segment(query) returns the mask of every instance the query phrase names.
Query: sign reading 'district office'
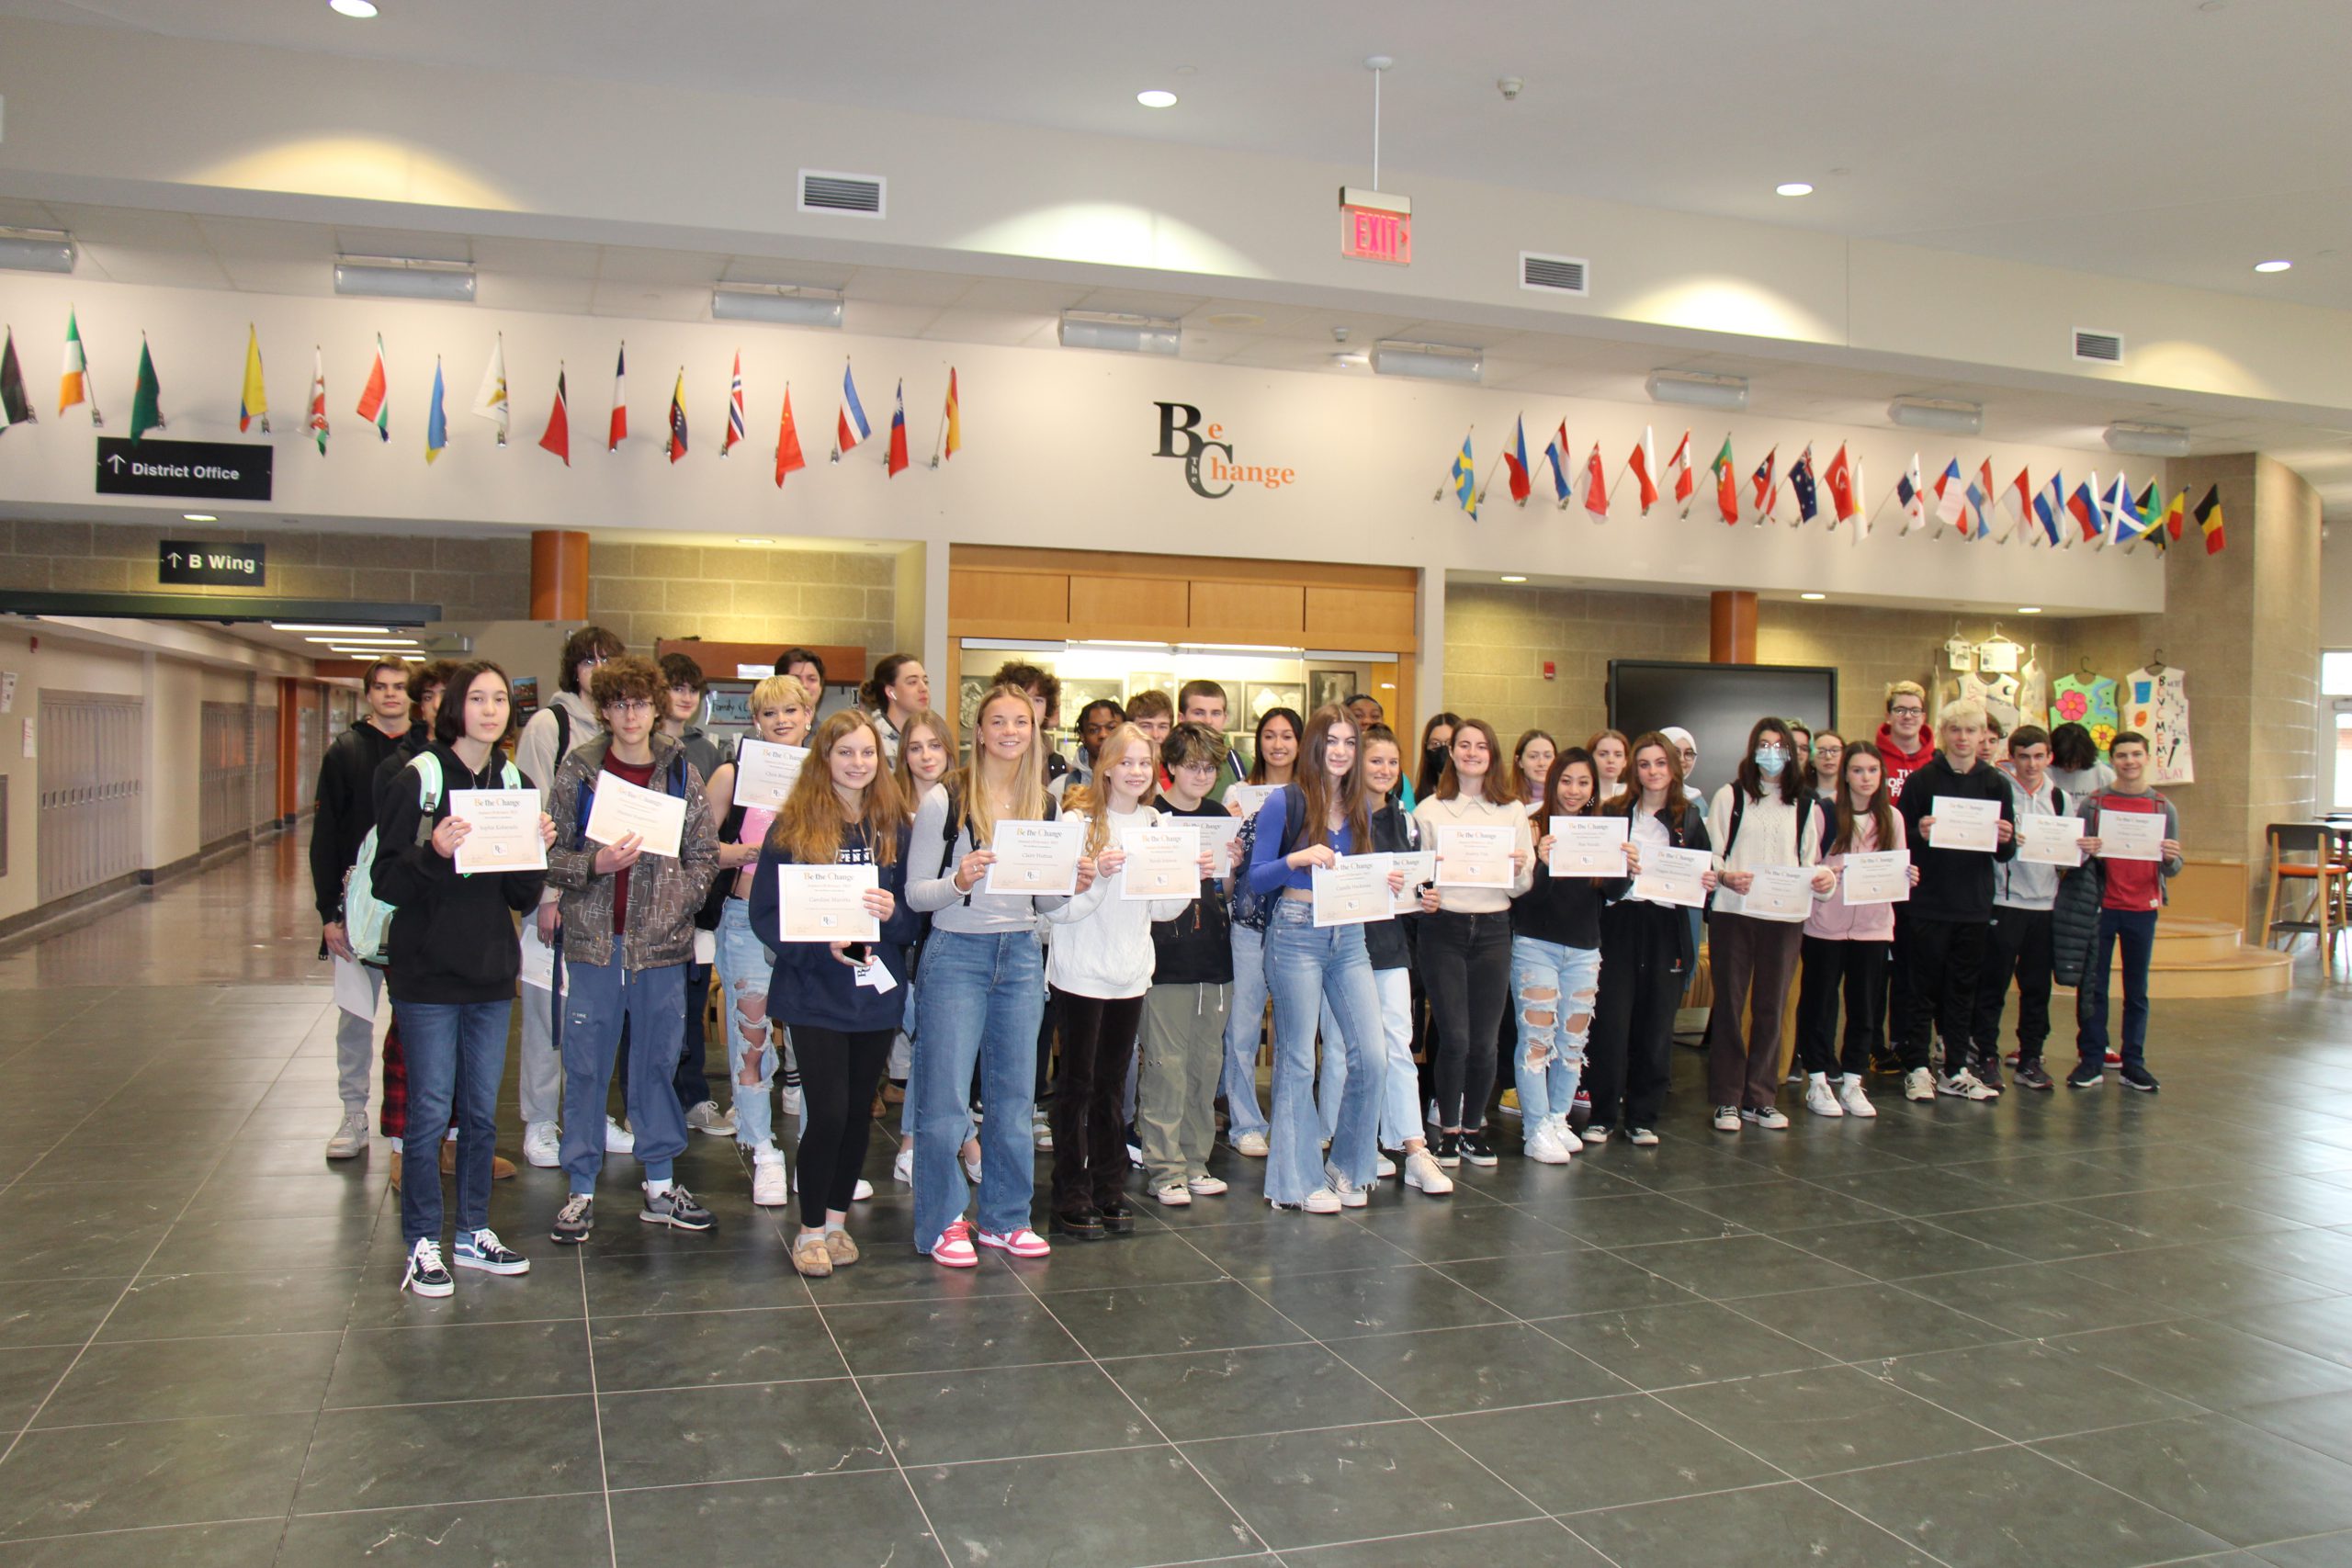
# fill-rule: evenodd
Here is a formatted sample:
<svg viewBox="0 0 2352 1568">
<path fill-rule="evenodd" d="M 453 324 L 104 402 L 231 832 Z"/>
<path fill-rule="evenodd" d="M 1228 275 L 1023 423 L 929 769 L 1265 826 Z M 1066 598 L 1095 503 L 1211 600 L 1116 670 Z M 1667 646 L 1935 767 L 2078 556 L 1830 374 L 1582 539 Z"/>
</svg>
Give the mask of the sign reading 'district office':
<svg viewBox="0 0 2352 1568">
<path fill-rule="evenodd" d="M 95 492 L 101 494 L 177 497 L 219 500 L 269 501 L 272 495 L 274 449 L 266 445 L 162 440 L 152 436 L 136 442 L 116 437 L 98 438 Z"/>
<path fill-rule="evenodd" d="M 266 586 L 266 547 L 260 543 L 220 544 L 164 539 L 159 542 L 159 582 L 164 585 L 235 586 L 258 588 Z"/>
</svg>

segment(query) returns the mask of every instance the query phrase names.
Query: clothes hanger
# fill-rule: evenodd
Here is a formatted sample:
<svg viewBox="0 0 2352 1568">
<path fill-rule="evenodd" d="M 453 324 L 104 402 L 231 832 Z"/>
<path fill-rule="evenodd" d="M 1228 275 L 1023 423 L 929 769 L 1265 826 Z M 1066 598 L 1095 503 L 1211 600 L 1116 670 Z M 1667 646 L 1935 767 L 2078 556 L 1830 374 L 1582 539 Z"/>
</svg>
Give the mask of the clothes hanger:
<svg viewBox="0 0 2352 1568">
<path fill-rule="evenodd" d="M 2154 650 L 2153 656 L 2146 669 L 2151 675 L 2161 676 L 2165 668 L 2163 657 L 2163 649 L 2159 647 Z"/>
<path fill-rule="evenodd" d="M 2076 672 L 2080 683 L 2088 684 L 2099 679 L 2089 657 L 2086 654 L 2079 659 Z"/>
</svg>

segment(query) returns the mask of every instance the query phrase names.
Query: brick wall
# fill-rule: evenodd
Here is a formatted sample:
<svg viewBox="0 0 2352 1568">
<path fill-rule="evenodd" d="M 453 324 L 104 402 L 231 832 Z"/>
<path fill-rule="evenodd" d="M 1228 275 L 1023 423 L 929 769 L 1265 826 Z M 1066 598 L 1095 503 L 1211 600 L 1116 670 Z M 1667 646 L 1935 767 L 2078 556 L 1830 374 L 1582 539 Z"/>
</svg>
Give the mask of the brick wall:
<svg viewBox="0 0 2352 1568">
<path fill-rule="evenodd" d="M 712 641 L 791 641 L 862 646 L 871 659 L 891 650 L 896 641 L 894 559 L 887 553 L 594 542 L 590 549 L 589 618 L 616 631 L 634 649 L 650 649 L 658 638 L 698 636 Z"/>
</svg>

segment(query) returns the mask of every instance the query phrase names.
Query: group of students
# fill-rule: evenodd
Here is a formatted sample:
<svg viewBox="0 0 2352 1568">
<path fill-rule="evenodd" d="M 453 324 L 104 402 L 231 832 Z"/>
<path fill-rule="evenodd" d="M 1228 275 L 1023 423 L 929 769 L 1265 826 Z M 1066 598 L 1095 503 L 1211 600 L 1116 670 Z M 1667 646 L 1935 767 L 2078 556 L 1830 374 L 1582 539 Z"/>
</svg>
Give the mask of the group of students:
<svg viewBox="0 0 2352 1568">
<path fill-rule="evenodd" d="M 1206 680 L 1081 712 L 1075 759 L 1052 750 L 1053 676 L 1011 663 L 977 707 L 967 762 L 917 660 L 885 659 L 852 705 L 817 722 L 825 677 L 817 654 L 791 649 L 750 696 L 754 736 L 806 753 L 791 792 L 775 809 L 734 802 L 735 761 L 694 726 L 704 682 L 690 660 L 637 658 L 593 626 L 567 639 L 556 694 L 519 735 L 507 677 L 492 663 L 422 665 L 405 677 L 412 725 L 386 733 L 399 666 L 369 671 L 370 715 L 328 753 L 314 864 L 328 950 L 381 974 L 393 1001 L 385 1132 L 400 1135 L 405 1289 L 447 1295 L 454 1268 L 522 1274 L 529 1264 L 487 1225 L 494 1105 L 519 981 L 525 1157 L 567 1173 L 551 1239 L 587 1240 L 605 1156 L 632 1152 L 642 1168 L 641 1221 L 696 1233 L 715 1222 L 673 1170 L 694 1130 L 742 1145 L 755 1205 L 799 1204 L 795 1269 L 820 1278 L 859 1258 L 847 1224 L 887 1083 L 904 1084 L 899 1175 L 913 1186 L 913 1246 L 945 1268 L 1051 1251 L 1031 1225 L 1035 1149 L 1051 1151 L 1049 1232 L 1080 1242 L 1132 1231 L 1131 1168 L 1155 1203 L 1180 1207 L 1228 1191 L 1210 1168 L 1220 1099 L 1233 1149 L 1263 1159 L 1266 1201 L 1317 1214 L 1360 1207 L 1381 1179 L 1442 1196 L 1460 1166 L 1498 1163 L 1490 1113 L 1517 1111 L 1528 1157 L 1553 1165 L 1614 1136 L 1657 1145 L 1677 1013 L 1700 953 L 1693 911 L 1644 896 L 1636 878 L 1654 847 L 1703 851 L 1714 998 L 1706 1038 L 1716 1128 L 1779 1127 L 1780 1013 L 1793 983 L 1810 1111 L 1874 1116 L 1861 1082 L 1882 1043 L 1891 972 L 1905 1094 L 1986 1099 L 1998 1092 L 1997 1029 L 2010 976 L 2021 985 L 2018 1082 L 2040 1088 L 2050 972 L 2077 931 L 2053 870 L 2015 862 L 2013 821 L 2031 811 L 2162 810 L 2165 862 L 2101 862 L 2092 836 L 2079 880 L 2091 889 L 2075 1085 L 2100 1081 L 2109 948 L 2125 952 L 2124 1081 L 2146 1089 L 2144 966 L 2163 877 L 2179 867 L 2169 806 L 2143 786 L 2145 742 L 2118 736 L 2111 777 L 2075 798 L 2051 781 L 2041 731 L 2011 734 L 2007 773 L 1981 760 L 1983 712 L 1957 704 L 1925 747 L 1918 688 L 1898 685 L 1876 745 L 1760 719 L 1732 781 L 1705 801 L 1685 782 L 1696 750 L 1679 728 L 1565 747 L 1532 729 L 1507 752 L 1489 724 L 1445 712 L 1425 724 L 1413 772 L 1376 699 L 1259 716 L 1247 765 L 1227 748 L 1226 693 Z M 538 789 L 547 870 L 458 873 L 454 789 Z M 1239 783 L 1267 791 L 1221 857 L 1204 838 L 1196 897 L 1125 897 L 1121 879 L 1136 833 L 1197 818 L 1241 817 Z M 783 941 L 780 866 L 870 866 L 875 941 Z M 1436 850 L 1427 881 L 1391 873 L 1394 919 L 1318 926 L 1313 874 L 1350 855 Z M 989 886 L 1001 828 L 1061 818 L 1080 825 L 1075 891 L 1028 896 Z M 612 780 L 678 797 L 684 823 L 675 856 L 586 836 L 595 794 Z M 1627 818 L 1622 874 L 1552 876 L 1550 819 L 1606 814 Z M 1846 856 L 1890 848 L 1912 854 L 1908 903 L 1845 905 L 1836 895 Z M 346 1110 L 329 1157 L 365 1150 L 368 1032 L 346 1016 L 338 1041 Z M 1446 828 L 1498 828 L 1510 845 L 1507 887 L 1449 880 Z M 2002 826 L 1993 852 L 1928 847 L 1938 800 L 1996 799 Z M 1814 908 L 1798 923 L 1744 908 L 1758 871 L 1809 867 Z M 342 879 L 364 874 L 390 919 L 380 953 L 352 949 Z M 720 1110 L 705 1074 L 701 1021 L 713 966 L 721 988 L 730 1108 Z M 368 772 L 373 841 L 353 844 L 349 779 Z M 457 1240 L 444 1255 L 440 1171 L 456 1175 Z M 789 1164 L 773 1133 L 779 1083 L 798 1137 Z M 1272 1102 L 1261 1106 L 1256 1067 L 1271 1001 Z M 627 1125 L 605 1113 L 614 1077 L 624 1082 Z M 550 960 L 526 978 L 521 951 L 537 941 Z M 1515 1081 L 1495 1102 L 1502 1051 Z"/>
</svg>

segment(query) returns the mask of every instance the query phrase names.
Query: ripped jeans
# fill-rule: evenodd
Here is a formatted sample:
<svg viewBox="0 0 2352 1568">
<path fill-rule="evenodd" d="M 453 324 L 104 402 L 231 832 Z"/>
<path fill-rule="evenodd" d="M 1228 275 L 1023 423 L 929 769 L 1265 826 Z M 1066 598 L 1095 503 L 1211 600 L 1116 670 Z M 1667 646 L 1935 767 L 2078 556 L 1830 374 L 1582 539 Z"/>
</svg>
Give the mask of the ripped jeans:
<svg viewBox="0 0 2352 1568">
<path fill-rule="evenodd" d="M 1510 946 L 1510 975 L 1517 1030 L 1516 1080 L 1523 1127 L 1532 1131 L 1544 1117 L 1566 1117 L 1571 1110 L 1584 1067 L 1600 970 L 1600 951 L 1569 947 L 1515 933 Z"/>
<path fill-rule="evenodd" d="M 747 899 L 730 897 L 725 902 L 717 932 L 717 964 L 720 976 L 727 1028 L 727 1062 L 737 1142 L 756 1152 L 773 1146 L 773 1089 L 780 1054 L 772 1041 L 767 1010 L 774 959 L 752 928 Z M 752 1079 L 746 1081 L 746 1062 L 752 1065 Z"/>
</svg>

